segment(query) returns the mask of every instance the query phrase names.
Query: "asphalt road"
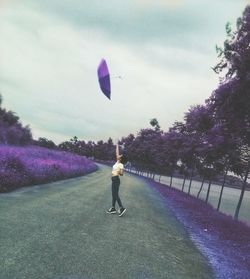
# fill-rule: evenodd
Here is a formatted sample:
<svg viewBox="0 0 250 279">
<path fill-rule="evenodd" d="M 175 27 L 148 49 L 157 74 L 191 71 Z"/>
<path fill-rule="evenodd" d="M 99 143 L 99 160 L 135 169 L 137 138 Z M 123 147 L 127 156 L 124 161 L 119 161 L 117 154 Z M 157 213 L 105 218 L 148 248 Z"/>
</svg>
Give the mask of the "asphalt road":
<svg viewBox="0 0 250 279">
<path fill-rule="evenodd" d="M 0 194 L 0 279 L 115 279 L 159 279 L 176 278 L 191 279 L 215 278 L 207 261 L 194 245 L 182 226 L 163 202 L 162 197 L 143 180 L 133 175 L 125 173 L 121 180 L 120 196 L 127 211 L 122 218 L 117 215 L 109 215 L 105 212 L 111 205 L 110 167 L 101 166 L 98 171 L 80 178 L 72 179 L 49 184 L 24 188 L 8 194 Z"/>
</svg>

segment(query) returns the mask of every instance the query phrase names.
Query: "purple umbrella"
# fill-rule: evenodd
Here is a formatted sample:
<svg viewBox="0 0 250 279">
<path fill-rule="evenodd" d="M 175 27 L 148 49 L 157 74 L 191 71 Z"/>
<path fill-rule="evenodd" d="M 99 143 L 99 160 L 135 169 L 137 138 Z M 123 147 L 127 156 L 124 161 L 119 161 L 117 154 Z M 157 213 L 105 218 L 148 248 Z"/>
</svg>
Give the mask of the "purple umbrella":
<svg viewBox="0 0 250 279">
<path fill-rule="evenodd" d="M 110 76 L 106 61 L 104 60 L 106 59 L 102 59 L 98 67 L 97 73 L 98 71 L 98 76 L 100 87 L 103 93 L 110 99 L 111 91 Z"/>
</svg>

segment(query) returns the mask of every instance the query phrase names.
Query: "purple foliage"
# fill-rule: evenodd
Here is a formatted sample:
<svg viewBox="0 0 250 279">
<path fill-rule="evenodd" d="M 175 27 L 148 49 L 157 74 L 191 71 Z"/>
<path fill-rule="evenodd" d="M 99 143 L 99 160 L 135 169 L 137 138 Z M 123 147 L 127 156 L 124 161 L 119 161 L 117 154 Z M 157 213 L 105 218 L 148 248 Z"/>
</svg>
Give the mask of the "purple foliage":
<svg viewBox="0 0 250 279">
<path fill-rule="evenodd" d="M 85 157 L 66 152 L 50 150 L 45 148 L 32 146 L 28 147 L 21 147 L 0 145 L 0 192 L 7 192 L 19 187 L 49 182 L 66 178 L 80 176 L 96 170 L 97 166 Z"/>
<path fill-rule="evenodd" d="M 220 121 L 223 121 L 227 126 L 230 131 L 238 134 L 243 139 L 246 144 L 250 145 L 250 93 L 249 89 L 250 87 L 250 50 L 249 46 L 250 42 L 250 4 L 245 9 L 241 18 L 238 19 L 237 24 L 237 30 L 233 32 L 229 24 L 227 27 L 227 35 L 228 37 L 224 44 L 224 48 L 219 48 L 219 53 L 220 61 L 214 69 L 218 74 L 225 70 L 228 71 L 227 72 L 224 78 L 224 82 L 217 88 L 207 102 L 210 109 L 214 110 L 216 118 Z"/>
<path fill-rule="evenodd" d="M 29 144 L 32 140 L 32 135 L 29 126 L 26 126 L 24 128 L 20 121 L 18 116 L 13 112 L 12 111 L 8 111 L 5 109 L 1 107 L 2 103 L 2 97 L 0 94 L 0 144 L 26 145 Z"/>
</svg>

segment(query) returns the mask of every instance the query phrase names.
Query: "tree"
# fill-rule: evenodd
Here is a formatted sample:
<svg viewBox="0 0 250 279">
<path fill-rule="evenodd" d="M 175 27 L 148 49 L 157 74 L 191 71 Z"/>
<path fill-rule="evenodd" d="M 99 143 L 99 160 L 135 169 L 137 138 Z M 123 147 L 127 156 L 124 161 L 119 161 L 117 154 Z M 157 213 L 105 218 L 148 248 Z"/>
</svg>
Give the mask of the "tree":
<svg viewBox="0 0 250 279">
<path fill-rule="evenodd" d="M 4 108 L 1 107 L 2 103 L 2 97 L 0 94 L 0 143 L 4 144 L 8 144 L 23 145 L 30 144 L 32 141 L 32 135 L 29 126 L 26 126 L 24 128 L 20 121 L 18 116 L 13 112 L 12 111 L 8 111 Z"/>
<path fill-rule="evenodd" d="M 220 61 L 214 68 L 216 73 L 221 73 L 226 72 L 224 78 L 221 78 L 221 84 L 213 93 L 207 102 L 209 109 L 213 111 L 218 123 L 222 123 L 235 137 L 241 140 L 241 144 L 240 151 L 242 163 L 246 167 L 241 175 L 243 180 L 241 193 L 235 213 L 235 219 L 238 219 L 238 216 L 247 183 L 247 178 L 249 174 L 250 146 L 250 46 L 250 6 L 248 5 L 244 11 L 242 17 L 237 20 L 237 28 L 235 32 L 232 32 L 230 25 L 227 25 L 227 38 L 224 44 L 224 48 L 217 48 Z"/>
<path fill-rule="evenodd" d="M 183 129 L 184 136 L 186 139 L 183 145 L 183 152 L 181 160 L 186 163 L 187 167 L 191 170 L 191 172 L 188 190 L 188 194 L 190 194 L 193 177 L 195 173 L 199 168 L 199 164 L 205 166 L 205 161 L 204 154 L 208 154 L 207 153 L 206 145 L 204 143 L 204 139 L 208 132 L 213 126 L 213 119 L 211 115 L 206 106 L 202 105 L 197 105 L 191 107 L 184 117 L 185 121 L 185 129 Z M 210 161 L 209 165 L 212 163 Z"/>
<path fill-rule="evenodd" d="M 47 148 L 51 149 L 55 149 L 56 148 L 56 144 L 51 140 L 48 139 L 44 137 L 39 137 L 39 138 L 35 143 L 36 145 Z"/>
<path fill-rule="evenodd" d="M 150 120 L 150 125 L 156 129 L 154 130 L 160 130 L 160 126 L 158 120 L 155 118 L 154 118 Z"/>
</svg>

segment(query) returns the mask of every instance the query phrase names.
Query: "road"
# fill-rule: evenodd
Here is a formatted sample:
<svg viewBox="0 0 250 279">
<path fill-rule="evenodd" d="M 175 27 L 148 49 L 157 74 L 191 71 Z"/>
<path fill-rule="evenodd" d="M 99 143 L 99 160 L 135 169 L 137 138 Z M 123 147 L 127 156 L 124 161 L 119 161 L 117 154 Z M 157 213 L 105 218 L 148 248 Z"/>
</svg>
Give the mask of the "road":
<svg viewBox="0 0 250 279">
<path fill-rule="evenodd" d="M 194 245 L 183 227 L 163 202 L 162 197 L 143 180 L 127 172 L 121 180 L 120 196 L 127 210 L 123 217 L 116 215 L 110 215 L 105 212 L 110 206 L 111 198 L 110 174 L 111 168 L 101 165 L 97 172 L 82 177 L 49 184 L 23 188 L 14 192 L 0 195 L 0 279 L 119 279 L 158 279 L 175 278 L 192 279 L 215 278 L 213 272 L 206 259 Z"/>
</svg>

